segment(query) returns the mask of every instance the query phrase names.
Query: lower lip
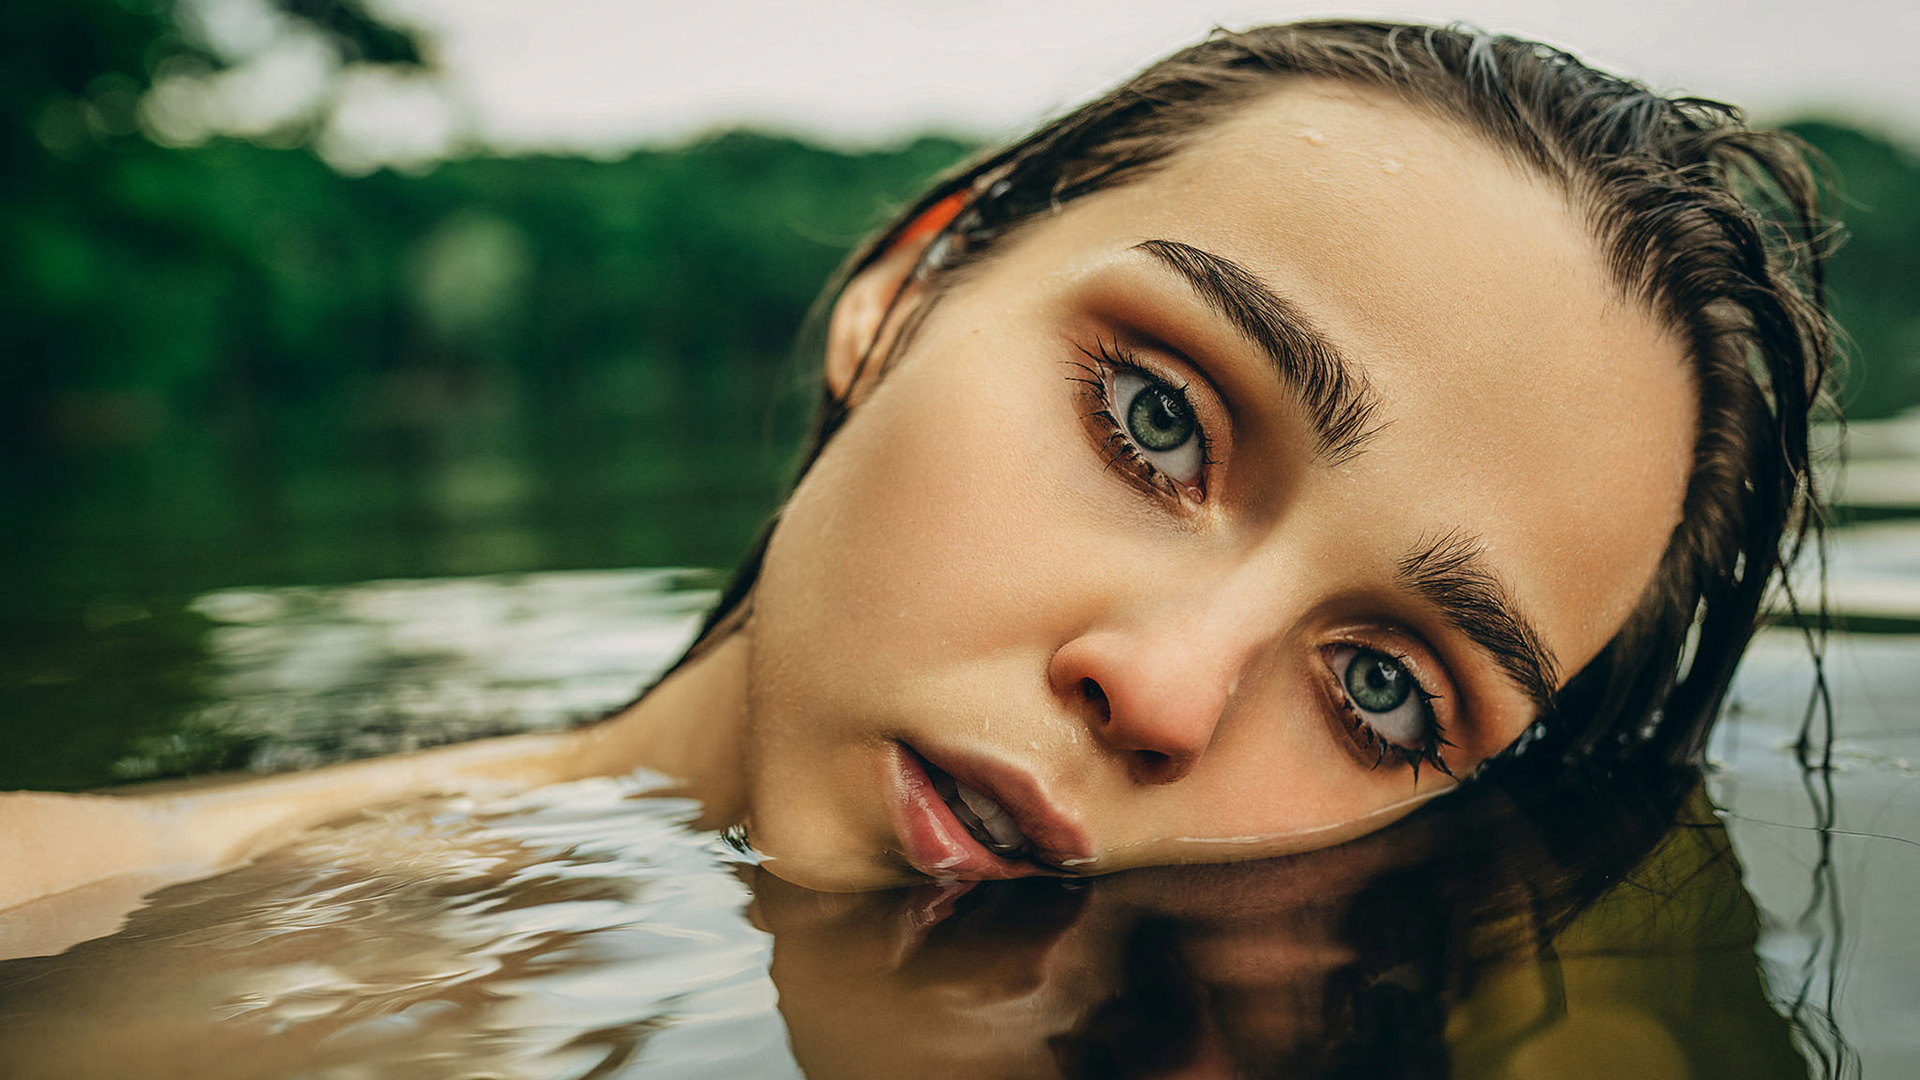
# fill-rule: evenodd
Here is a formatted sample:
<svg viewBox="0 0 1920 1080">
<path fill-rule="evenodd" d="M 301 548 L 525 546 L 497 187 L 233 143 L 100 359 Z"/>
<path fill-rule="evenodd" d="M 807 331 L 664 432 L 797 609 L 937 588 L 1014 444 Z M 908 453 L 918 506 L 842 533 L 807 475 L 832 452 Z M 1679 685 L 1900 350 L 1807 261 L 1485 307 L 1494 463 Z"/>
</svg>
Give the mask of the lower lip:
<svg viewBox="0 0 1920 1080">
<path fill-rule="evenodd" d="M 895 743 L 892 751 L 896 790 L 893 805 L 894 824 L 906 861 L 921 873 L 936 879 L 998 880 L 1031 876 L 1041 872 L 1040 868 L 1029 863 L 1010 861 L 994 854 L 973 838 L 934 788 L 923 760 L 908 747 Z"/>
</svg>

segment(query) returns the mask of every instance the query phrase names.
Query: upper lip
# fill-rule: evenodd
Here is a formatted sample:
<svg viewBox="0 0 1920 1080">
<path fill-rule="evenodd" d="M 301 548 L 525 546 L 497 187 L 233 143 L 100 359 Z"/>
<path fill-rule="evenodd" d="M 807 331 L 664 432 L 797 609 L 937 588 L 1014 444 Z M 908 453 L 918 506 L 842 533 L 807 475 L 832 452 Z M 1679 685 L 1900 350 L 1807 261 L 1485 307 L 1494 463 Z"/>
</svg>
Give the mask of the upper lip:
<svg viewBox="0 0 1920 1080">
<path fill-rule="evenodd" d="M 1084 829 L 1048 798 L 1042 785 L 1034 776 L 1017 767 L 966 751 L 910 747 L 922 760 L 989 798 L 1006 810 L 1032 847 L 1031 861 L 1065 872 L 1073 872 L 1073 863 L 1091 858 L 1091 846 Z"/>
</svg>

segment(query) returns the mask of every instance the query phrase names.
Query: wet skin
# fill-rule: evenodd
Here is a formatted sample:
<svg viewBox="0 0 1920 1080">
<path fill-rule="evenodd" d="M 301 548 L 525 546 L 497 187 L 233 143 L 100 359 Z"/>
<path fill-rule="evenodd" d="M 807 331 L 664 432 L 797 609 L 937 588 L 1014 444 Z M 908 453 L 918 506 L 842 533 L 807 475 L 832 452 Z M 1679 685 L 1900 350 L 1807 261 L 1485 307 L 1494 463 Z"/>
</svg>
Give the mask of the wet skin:
<svg viewBox="0 0 1920 1080">
<path fill-rule="evenodd" d="M 1078 201 L 1028 229 L 941 296 L 884 373 L 857 373 L 866 346 L 900 326 L 880 314 L 916 253 L 897 251 L 852 283 L 835 312 L 825 374 L 855 401 L 851 417 L 798 486 L 780 519 L 744 626 L 608 730 L 603 745 L 688 776 L 718 820 L 743 820 L 775 873 L 815 888 L 866 888 L 940 876 L 987 877 L 1258 857 L 1328 845 L 1386 824 L 1511 742 L 1537 716 L 1539 696 L 1585 664 L 1617 630 L 1648 582 L 1680 513 L 1695 423 L 1684 352 L 1652 315 L 1611 281 L 1601 249 L 1568 196 L 1473 135 L 1379 93 L 1338 85 L 1296 82 L 1225 120 L 1149 177 Z M 1341 439 L 1315 420 L 1324 385 L 1304 385 L 1205 289 L 1208 273 L 1275 296 L 1293 333 L 1316 336 L 1372 410 Z M 998 799 L 1025 832 L 1033 859 L 997 859 L 927 785 L 946 772 Z M 1420 577 L 1464 563 L 1507 622 L 1477 627 L 1420 589 Z M 1365 708 L 1366 673 L 1419 684 L 1388 716 Z M 1486 647 L 1494 630 L 1536 645 L 1530 660 Z M 1168 397 L 1160 411 L 1134 409 L 1143 387 Z"/>
</svg>

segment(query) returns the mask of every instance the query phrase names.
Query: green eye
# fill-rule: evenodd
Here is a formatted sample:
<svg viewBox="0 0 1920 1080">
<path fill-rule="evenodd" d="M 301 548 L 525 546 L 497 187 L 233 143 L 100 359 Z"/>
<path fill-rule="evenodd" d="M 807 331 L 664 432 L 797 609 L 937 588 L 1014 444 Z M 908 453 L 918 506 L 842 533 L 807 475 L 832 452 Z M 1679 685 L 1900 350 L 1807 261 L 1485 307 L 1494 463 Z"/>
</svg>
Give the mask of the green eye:
<svg viewBox="0 0 1920 1080">
<path fill-rule="evenodd" d="M 1394 658 L 1369 650 L 1362 650 L 1356 654 L 1348 665 L 1345 677 L 1346 688 L 1356 706 L 1368 713 L 1389 713 L 1405 703 L 1412 691 L 1413 681 L 1406 669 Z"/>
<path fill-rule="evenodd" d="M 1150 384 L 1141 389 L 1127 406 L 1127 420 L 1129 433 L 1143 450 L 1162 452 L 1177 449 L 1193 437 L 1196 429 L 1195 417 L 1186 401 L 1163 387 Z"/>
</svg>

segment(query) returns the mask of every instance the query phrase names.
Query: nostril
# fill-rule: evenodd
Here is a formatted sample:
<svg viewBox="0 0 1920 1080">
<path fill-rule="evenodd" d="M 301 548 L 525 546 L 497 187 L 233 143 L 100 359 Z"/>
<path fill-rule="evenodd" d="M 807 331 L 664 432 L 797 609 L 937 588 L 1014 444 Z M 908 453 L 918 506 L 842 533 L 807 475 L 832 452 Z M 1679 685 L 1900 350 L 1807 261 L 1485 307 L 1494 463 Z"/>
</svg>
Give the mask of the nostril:
<svg viewBox="0 0 1920 1080">
<path fill-rule="evenodd" d="M 1135 776 L 1142 782 L 1153 784 L 1168 783 L 1179 778 L 1183 771 L 1172 755 L 1158 751 L 1142 749 L 1135 751 Z"/>
<path fill-rule="evenodd" d="M 1103 717 L 1108 716 L 1109 708 L 1106 694 L 1098 682 L 1091 678 L 1083 678 L 1080 683 L 1080 688 L 1084 698 L 1088 701 L 1100 707 Z"/>
</svg>

